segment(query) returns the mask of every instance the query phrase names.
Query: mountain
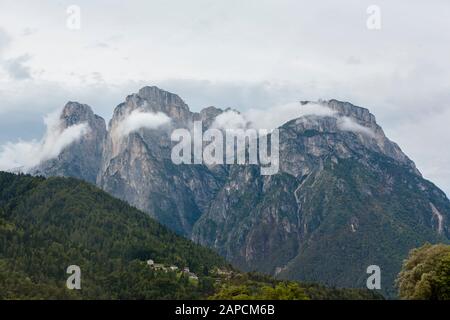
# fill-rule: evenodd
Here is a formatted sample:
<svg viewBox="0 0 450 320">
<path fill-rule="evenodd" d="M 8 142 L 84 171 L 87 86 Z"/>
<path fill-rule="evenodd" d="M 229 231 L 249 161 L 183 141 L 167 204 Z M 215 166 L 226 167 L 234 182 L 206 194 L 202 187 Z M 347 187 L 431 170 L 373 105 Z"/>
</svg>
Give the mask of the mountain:
<svg viewBox="0 0 450 320">
<path fill-rule="evenodd" d="M 102 189 L 148 213 L 162 223 L 178 233 L 214 249 L 234 265 L 244 270 L 257 270 L 285 279 L 299 279 L 346 287 L 365 287 L 366 269 L 369 265 L 377 265 L 381 267 L 384 293 L 393 296 L 393 280 L 409 250 L 426 242 L 449 242 L 450 201 L 442 191 L 423 177 L 413 163 L 396 144 L 388 139 L 370 111 L 350 103 L 334 100 L 314 102 L 304 101 L 298 103 L 299 117 L 279 126 L 280 169 L 278 174 L 267 176 L 260 175 L 260 167 L 255 165 L 176 165 L 172 162 L 170 134 L 176 128 L 192 129 L 193 121 L 202 119 L 204 130 L 209 128 L 219 114 L 229 111 L 211 107 L 193 113 L 179 96 L 154 87 L 144 87 L 116 107 L 102 147 L 102 158 L 96 181 Z M 156 128 L 140 128 L 120 136 L 122 123 L 136 110 L 141 112 L 160 113 L 169 117 L 170 121 Z M 59 168 L 70 168 L 71 162 L 66 159 L 56 159 Z M 328 112 L 311 112 L 302 116 L 302 109 L 324 109 Z M 70 146 L 84 149 L 84 142 L 80 141 Z M 57 175 L 72 176 L 72 172 L 61 170 Z M 46 170 L 40 171 L 46 175 L 54 175 Z"/>
<path fill-rule="evenodd" d="M 238 288 L 253 297 L 270 294 L 272 298 L 282 298 L 289 294 L 290 299 L 381 299 L 379 295 L 363 290 L 343 290 L 329 289 L 322 286 L 278 281 L 270 277 L 253 274 L 244 274 L 230 268 L 223 258 L 213 252 L 175 234 L 145 214 L 88 183 L 71 178 L 46 178 L 0 172 L 0 299 L 203 299 L 208 297 L 234 299 L 234 294 L 229 291 L 239 284 Z M 66 270 L 69 265 L 78 265 L 81 270 L 81 290 L 67 290 L 66 285 L 67 275 Z M 156 264 L 152 267 L 147 263 L 150 258 Z M 191 272 L 181 272 L 187 266 Z M 179 270 L 171 270 L 171 266 L 177 266 Z"/>
<path fill-rule="evenodd" d="M 363 287 L 367 279 L 366 268 L 370 265 L 380 265 L 385 292 L 389 295 L 394 295 L 392 284 L 409 250 L 426 242 L 446 242 L 449 238 L 450 202 L 444 193 L 431 183 L 422 178 L 412 161 L 404 155 L 396 144 L 388 140 L 368 110 L 334 100 L 321 103 L 338 113 L 332 116 L 309 116 L 290 121 L 280 128 L 280 173 L 272 176 L 261 176 L 258 167 L 244 166 L 234 166 L 225 185 L 212 202 L 210 208 L 195 225 L 192 238 L 199 243 L 214 248 L 236 266 L 245 270 L 256 270 L 276 275 L 281 278 L 317 281 L 331 285 Z M 340 122 L 351 118 L 359 132 L 342 130 Z"/>
<path fill-rule="evenodd" d="M 149 213 L 159 221 L 182 235 L 189 236 L 194 224 L 209 205 L 214 196 L 223 184 L 226 174 L 223 170 L 213 171 L 202 165 L 195 166 L 187 165 L 175 165 L 171 159 L 171 145 L 170 134 L 174 128 L 190 128 L 194 120 L 212 121 L 220 110 L 211 108 L 201 113 L 192 113 L 184 102 L 178 96 L 154 87 L 144 87 L 139 93 L 128 96 L 125 102 L 116 107 L 112 118 L 109 124 L 109 134 L 104 147 L 102 169 L 99 173 L 97 182 L 100 187 L 111 194 L 129 202 L 144 211 Z M 125 117 L 136 110 L 144 112 L 162 112 L 170 117 L 171 123 L 157 130 L 141 129 L 132 132 L 124 137 L 117 134 L 118 128 Z"/>
<path fill-rule="evenodd" d="M 34 175 L 75 177 L 95 184 L 116 197 L 126 201 L 141 210 L 146 212 L 171 229 L 184 236 L 190 237 L 194 224 L 207 209 L 214 197 L 224 184 L 228 174 L 225 166 L 208 167 L 203 165 L 175 165 L 171 159 L 171 149 L 173 145 L 170 138 L 171 132 L 176 128 L 192 129 L 193 122 L 201 120 L 206 130 L 218 115 L 224 111 L 214 107 L 207 107 L 198 113 L 192 112 L 179 96 L 155 87 L 144 87 L 137 93 L 127 96 L 125 101 L 115 108 L 107 130 L 105 122 L 102 118 L 94 114 L 92 108 L 87 105 L 69 101 L 63 109 L 60 120 L 64 128 L 78 124 L 87 123 L 90 129 L 88 134 L 78 141 L 69 145 L 57 158 L 45 161 L 29 172 Z M 132 112 L 155 113 L 159 112 L 170 116 L 170 122 L 156 130 L 142 128 L 132 131 L 125 135 L 121 135 L 121 124 Z"/>
<path fill-rule="evenodd" d="M 57 158 L 51 159 L 44 162 L 32 170 L 32 173 L 37 175 L 41 174 L 47 176 L 59 176 L 76 177 L 95 184 L 98 173 L 100 169 L 102 159 L 103 145 L 107 135 L 106 125 L 104 119 L 94 113 L 88 105 L 75 102 L 68 102 L 63 109 L 60 118 L 61 131 L 77 124 L 86 123 L 89 127 L 88 133 L 82 136 L 78 143 L 72 143 L 61 152 Z"/>
</svg>

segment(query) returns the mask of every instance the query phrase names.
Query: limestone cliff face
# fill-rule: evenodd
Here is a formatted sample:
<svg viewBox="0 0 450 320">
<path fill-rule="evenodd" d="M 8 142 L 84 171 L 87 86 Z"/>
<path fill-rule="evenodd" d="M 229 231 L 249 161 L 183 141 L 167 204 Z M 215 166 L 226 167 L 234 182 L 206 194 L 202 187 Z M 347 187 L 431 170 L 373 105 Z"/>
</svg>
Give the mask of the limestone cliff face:
<svg viewBox="0 0 450 320">
<path fill-rule="evenodd" d="M 75 177 L 92 183 L 96 183 L 96 178 L 101 166 L 103 149 L 103 145 L 107 135 L 106 126 L 104 119 L 94 114 L 90 106 L 74 102 L 68 102 L 65 106 L 61 114 L 60 119 L 62 129 L 70 127 L 74 125 L 86 123 L 88 127 L 87 133 L 83 135 L 79 141 L 71 144 L 60 153 L 57 158 L 51 159 L 42 163 L 37 167 L 30 171 L 35 174 L 42 174 L 46 176 L 60 176 Z"/>
<path fill-rule="evenodd" d="M 336 112 L 333 116 L 317 116 L 311 115 L 292 120 L 282 126 L 281 131 L 280 161 L 282 170 L 297 177 L 302 176 L 311 171 L 322 163 L 325 158 L 332 156 L 343 158 L 359 157 L 363 159 L 371 153 L 376 153 L 385 156 L 400 165 L 405 167 L 414 174 L 421 175 L 415 165 L 401 150 L 397 145 L 386 137 L 381 127 L 377 124 L 374 116 L 367 109 L 355 106 L 347 102 L 340 102 L 336 100 L 318 102 L 322 105 Z M 300 108 L 310 102 L 302 102 Z"/>
<path fill-rule="evenodd" d="M 223 110 L 209 106 L 198 113 L 192 112 L 179 96 L 154 87 L 144 87 L 116 107 L 107 132 L 101 119 L 93 114 L 89 107 L 75 103 L 68 103 L 61 117 L 67 125 L 87 121 L 92 129 L 90 134 L 68 148 L 57 158 L 41 165 L 39 172 L 49 175 L 71 175 L 93 182 L 108 192 L 143 210 L 174 230 L 202 244 L 213 248 L 243 270 L 257 270 L 285 278 L 315 281 L 337 286 L 364 287 L 367 265 L 378 264 L 383 272 L 386 293 L 392 293 L 393 280 L 409 250 L 426 242 L 448 242 L 450 238 L 450 203 L 445 194 L 430 182 L 424 179 L 413 163 L 396 144 L 388 139 L 369 110 L 336 100 L 315 103 L 332 110 L 330 114 L 304 116 L 291 120 L 280 127 L 280 173 L 270 176 L 261 176 L 259 167 L 254 165 L 175 165 L 171 159 L 172 142 L 170 136 L 174 128 L 191 129 L 194 120 L 202 120 L 205 130 Z M 146 113 L 161 113 L 171 119 L 154 129 L 144 127 L 122 134 L 120 126 L 129 115 L 137 110 Z M 298 109 L 307 106 L 310 102 L 301 102 Z"/>
<path fill-rule="evenodd" d="M 371 264 L 379 264 L 384 272 L 386 282 L 385 293 L 392 294 L 394 277 L 409 249 L 426 241 L 449 241 L 450 204 L 445 194 L 429 182 L 423 179 L 413 163 L 400 149 L 397 145 L 389 140 L 368 110 L 346 103 L 333 100 L 319 103 L 337 112 L 331 116 L 305 116 L 286 123 L 280 129 L 280 173 L 272 176 L 261 176 L 256 166 L 234 166 L 230 171 L 227 182 L 212 202 L 210 208 L 199 220 L 194 227 L 192 238 L 201 244 L 212 247 L 237 266 L 246 270 L 258 270 L 285 278 L 324 282 L 340 286 L 364 286 L 364 269 Z M 430 203 L 437 204 L 446 214 L 446 232 L 441 228 L 440 215 L 436 214 Z"/>
<path fill-rule="evenodd" d="M 200 113 L 191 113 L 186 104 L 176 95 L 159 89 L 155 87 L 144 87 L 136 94 L 128 96 L 125 102 L 117 106 L 109 126 L 109 135 L 105 142 L 103 155 L 102 168 L 98 175 L 97 184 L 102 188 L 113 195 L 127 201 L 156 218 L 161 222 L 181 234 L 189 236 L 194 224 L 205 211 L 221 185 L 224 178 L 223 173 L 217 170 L 213 171 L 202 165 L 175 165 L 171 160 L 171 149 L 173 145 L 170 139 L 170 134 L 174 128 L 191 128 L 194 120 L 204 120 L 206 124 L 212 121 L 217 114 L 221 112 L 220 109 L 209 108 Z M 170 123 L 156 129 L 140 129 L 125 136 L 121 136 L 117 134 L 118 127 L 123 119 L 135 110 L 154 113 L 160 112 L 170 117 Z"/>
</svg>

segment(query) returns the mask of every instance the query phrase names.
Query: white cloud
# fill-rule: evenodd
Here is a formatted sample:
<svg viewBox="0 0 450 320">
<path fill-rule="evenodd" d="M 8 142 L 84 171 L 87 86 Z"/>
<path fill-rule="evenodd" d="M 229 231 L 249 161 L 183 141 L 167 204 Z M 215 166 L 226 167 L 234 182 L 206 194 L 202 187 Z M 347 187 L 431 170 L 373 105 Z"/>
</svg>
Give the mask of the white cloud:
<svg viewBox="0 0 450 320">
<path fill-rule="evenodd" d="M 44 138 L 40 141 L 35 140 L 29 141 L 9 142 L 0 147 L 0 170 L 9 170 L 19 168 L 26 172 L 30 169 L 38 165 L 42 162 L 56 157 L 68 146 L 79 139 L 88 132 L 89 126 L 85 123 L 74 125 L 67 128 L 63 128 L 60 118 L 60 112 L 55 112 L 45 116 L 44 121 L 47 129 Z"/>
<path fill-rule="evenodd" d="M 359 124 L 353 119 L 349 117 L 339 117 L 337 123 L 339 129 L 345 131 L 349 131 L 359 133 L 366 135 L 370 137 L 374 137 L 375 133 L 369 128 Z"/>
<path fill-rule="evenodd" d="M 375 134 L 371 129 L 360 124 L 350 117 L 342 117 L 337 115 L 337 112 L 319 103 L 310 102 L 306 104 L 302 104 L 299 102 L 294 102 L 283 105 L 265 109 L 251 109 L 242 113 L 232 110 L 228 110 L 217 116 L 212 125 L 213 128 L 224 129 L 243 129 L 250 128 L 271 130 L 279 127 L 291 120 L 307 116 L 330 117 L 335 117 L 337 120 L 337 126 L 339 130 L 360 133 L 374 138 Z"/>
<path fill-rule="evenodd" d="M 114 130 L 120 136 L 126 136 L 132 132 L 136 131 L 142 128 L 151 129 L 156 129 L 161 126 L 170 122 L 171 120 L 166 114 L 159 112 L 156 113 L 152 112 L 147 112 L 140 110 L 134 110 L 123 119 Z"/>
<path fill-rule="evenodd" d="M 244 129 L 248 126 L 248 122 L 245 117 L 245 116 L 236 111 L 232 110 L 227 110 L 216 117 L 214 121 L 211 126 L 212 128 L 223 129 Z"/>
<path fill-rule="evenodd" d="M 291 120 L 312 115 L 322 117 L 335 117 L 337 121 L 338 130 L 349 131 L 364 134 L 370 137 L 374 137 L 375 133 L 371 129 L 360 124 L 350 117 L 342 117 L 337 115 L 337 112 L 319 103 L 310 102 L 306 104 L 302 104 L 299 102 L 294 102 L 283 105 L 265 109 L 251 109 L 242 113 L 232 110 L 228 110 L 217 116 L 212 125 L 213 128 L 226 129 L 244 129 L 249 127 L 257 129 L 262 129 L 271 130 L 279 127 Z"/>
<path fill-rule="evenodd" d="M 334 116 L 335 112 L 332 110 L 322 105 L 315 103 L 310 103 L 303 105 L 299 102 L 295 102 L 264 109 L 250 109 L 244 112 L 245 116 L 251 123 L 253 128 L 262 129 L 266 129 L 270 130 L 279 127 L 290 120 L 309 115 L 326 116 Z"/>
</svg>

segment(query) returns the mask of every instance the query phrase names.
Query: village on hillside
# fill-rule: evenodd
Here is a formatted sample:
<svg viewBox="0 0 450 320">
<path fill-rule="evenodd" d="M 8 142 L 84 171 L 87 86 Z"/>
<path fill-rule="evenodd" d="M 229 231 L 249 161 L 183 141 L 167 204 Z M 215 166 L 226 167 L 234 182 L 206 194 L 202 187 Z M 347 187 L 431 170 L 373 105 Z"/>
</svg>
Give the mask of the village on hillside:
<svg viewBox="0 0 450 320">
<path fill-rule="evenodd" d="M 147 261 L 147 265 L 152 269 L 156 271 L 170 272 L 174 272 L 188 276 L 190 280 L 196 282 L 199 280 L 198 276 L 194 273 L 190 271 L 189 267 L 185 267 L 181 269 L 178 266 L 174 265 L 167 266 L 167 265 L 160 263 L 155 263 L 155 261 L 151 259 L 150 259 L 148 260 Z M 228 270 L 217 268 L 215 271 L 216 274 L 223 277 L 227 277 L 231 276 L 232 272 Z"/>
<path fill-rule="evenodd" d="M 180 272 L 180 268 L 179 267 L 174 265 L 169 266 L 163 265 L 165 264 L 155 263 L 152 259 L 148 259 L 150 260 L 147 260 L 147 265 L 151 268 L 156 271 L 160 271 L 169 272 L 169 271 L 176 272 Z M 190 271 L 188 267 L 184 267 L 181 271 L 181 273 L 186 275 L 188 276 L 190 280 L 198 281 L 198 277 L 195 273 L 191 272 Z"/>
</svg>

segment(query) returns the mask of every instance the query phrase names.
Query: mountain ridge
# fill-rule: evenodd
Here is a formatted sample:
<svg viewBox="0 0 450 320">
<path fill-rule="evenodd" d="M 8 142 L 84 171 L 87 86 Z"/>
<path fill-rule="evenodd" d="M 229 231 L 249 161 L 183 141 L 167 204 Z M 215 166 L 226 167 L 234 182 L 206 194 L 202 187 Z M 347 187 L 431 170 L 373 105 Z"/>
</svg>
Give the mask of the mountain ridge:
<svg viewBox="0 0 450 320">
<path fill-rule="evenodd" d="M 116 107 L 104 142 L 96 182 L 103 190 L 134 205 L 178 233 L 216 250 L 234 264 L 248 271 L 257 270 L 285 278 L 320 281 L 333 285 L 362 287 L 365 275 L 364 264 L 375 264 L 378 259 L 386 273 L 386 293 L 393 294 L 393 278 L 408 250 L 425 242 L 449 241 L 450 200 L 440 189 L 423 178 L 413 162 L 396 143 L 388 139 L 370 111 L 347 102 L 333 100 L 313 102 L 305 101 L 299 102 L 299 117 L 280 125 L 280 172 L 273 176 L 260 176 L 259 167 L 252 165 L 173 165 L 170 156 L 172 144 L 169 133 L 176 128 L 191 128 L 193 121 L 203 120 L 205 129 L 210 127 L 218 115 L 233 111 L 210 107 L 193 113 L 179 96 L 154 87 L 144 87 Z M 135 110 L 165 114 L 171 121 L 155 129 L 140 128 L 119 139 L 112 134 L 122 120 Z M 300 109 L 312 107 L 329 110 L 324 114 L 301 115 Z M 350 268 L 340 254 L 350 255 Z M 75 163 L 65 161 L 62 155 L 60 162 L 69 167 Z M 383 244 L 384 255 L 376 245 L 377 241 Z M 336 246 L 331 239 L 339 240 L 343 245 Z M 326 261 L 334 261 L 336 265 L 328 266 Z M 72 153 L 70 145 L 63 153 Z M 82 148 L 83 142 L 73 144 Z"/>
</svg>

